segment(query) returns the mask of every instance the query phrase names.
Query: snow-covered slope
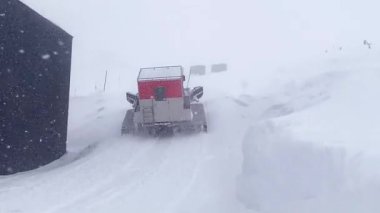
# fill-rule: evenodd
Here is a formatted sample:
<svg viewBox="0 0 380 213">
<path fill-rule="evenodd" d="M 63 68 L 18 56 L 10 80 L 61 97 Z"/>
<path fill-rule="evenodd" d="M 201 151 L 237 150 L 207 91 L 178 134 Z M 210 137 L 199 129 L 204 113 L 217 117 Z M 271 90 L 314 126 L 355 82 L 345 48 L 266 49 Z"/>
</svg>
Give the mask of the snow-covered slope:
<svg viewBox="0 0 380 213">
<path fill-rule="evenodd" d="M 380 161 L 379 155 L 380 147 L 378 143 L 380 128 L 380 117 L 378 113 L 380 103 L 378 99 L 380 74 L 380 64 L 368 56 L 355 61 L 355 65 L 347 67 L 351 62 L 344 58 L 335 61 L 335 71 L 327 70 L 305 81 L 290 84 L 276 94 L 269 97 L 277 103 L 268 108 L 260 118 L 254 120 L 244 139 L 243 149 L 244 157 L 243 169 L 238 182 L 238 196 L 248 207 L 266 212 L 378 212 L 380 208 L 377 197 L 379 197 L 380 177 L 379 169 Z M 255 105 L 252 101 L 247 100 L 248 105 Z"/>
<path fill-rule="evenodd" d="M 295 212 L 378 212 L 379 183 L 380 148 L 376 143 L 379 139 L 380 126 L 378 93 L 380 89 L 380 73 L 379 52 L 376 44 L 380 42 L 380 32 L 376 27 L 378 2 L 372 1 L 319 1 L 306 3 L 300 0 L 278 1 L 217 1 L 205 0 L 183 1 L 167 0 L 163 1 L 143 0 L 138 2 L 85 0 L 50 1 L 38 0 L 23 1 L 73 34 L 74 42 L 69 125 L 68 153 L 61 159 L 37 170 L 0 178 L 0 212 L 82 212 Z M 204 102 L 208 111 L 209 129 L 208 134 L 184 135 L 160 139 L 126 136 L 120 136 L 120 126 L 128 104 L 125 99 L 125 91 L 135 91 L 138 67 L 180 64 L 186 65 L 229 62 L 229 71 L 222 73 L 209 73 L 205 76 L 192 77 L 190 86 L 202 85 L 205 89 Z M 106 93 L 94 92 L 102 87 L 105 70 L 109 70 L 109 81 Z M 364 38 L 373 43 L 372 50 L 363 45 Z"/>
</svg>

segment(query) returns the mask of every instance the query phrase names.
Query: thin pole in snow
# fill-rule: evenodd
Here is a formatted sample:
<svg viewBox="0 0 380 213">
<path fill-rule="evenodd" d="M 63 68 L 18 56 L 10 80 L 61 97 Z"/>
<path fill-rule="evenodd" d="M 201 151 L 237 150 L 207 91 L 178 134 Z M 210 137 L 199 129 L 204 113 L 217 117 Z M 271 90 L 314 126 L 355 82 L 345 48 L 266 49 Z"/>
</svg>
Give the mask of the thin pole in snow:
<svg viewBox="0 0 380 213">
<path fill-rule="evenodd" d="M 186 88 L 188 88 L 191 76 L 191 68 L 189 71 L 189 75 Z"/>
<path fill-rule="evenodd" d="M 108 70 L 106 70 L 105 78 L 104 83 L 104 93 L 106 91 L 106 87 L 107 81 Z"/>
</svg>

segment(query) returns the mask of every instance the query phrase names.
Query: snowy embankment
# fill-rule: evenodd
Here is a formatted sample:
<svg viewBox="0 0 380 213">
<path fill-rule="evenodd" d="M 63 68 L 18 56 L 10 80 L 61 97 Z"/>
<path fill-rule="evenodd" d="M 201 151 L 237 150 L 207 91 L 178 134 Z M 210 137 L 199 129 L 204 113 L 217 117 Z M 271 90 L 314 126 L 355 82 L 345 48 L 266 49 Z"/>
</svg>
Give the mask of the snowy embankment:
<svg viewBox="0 0 380 213">
<path fill-rule="evenodd" d="M 380 147 L 379 143 L 380 125 L 380 116 L 378 110 L 380 106 L 379 94 L 380 88 L 380 64 L 374 59 L 374 55 L 370 54 L 354 58 L 342 58 L 333 60 L 321 67 L 320 73 L 316 74 L 308 79 L 289 83 L 280 90 L 271 95 L 266 100 L 274 104 L 267 108 L 257 120 L 253 121 L 250 128 L 245 135 L 243 145 L 244 160 L 242 172 L 238 179 L 238 197 L 249 208 L 265 212 L 378 212 L 380 208 L 378 201 L 380 194 Z M 247 106 L 253 106 L 255 101 L 246 99 Z M 302 71 L 293 72 L 302 76 Z"/>
</svg>

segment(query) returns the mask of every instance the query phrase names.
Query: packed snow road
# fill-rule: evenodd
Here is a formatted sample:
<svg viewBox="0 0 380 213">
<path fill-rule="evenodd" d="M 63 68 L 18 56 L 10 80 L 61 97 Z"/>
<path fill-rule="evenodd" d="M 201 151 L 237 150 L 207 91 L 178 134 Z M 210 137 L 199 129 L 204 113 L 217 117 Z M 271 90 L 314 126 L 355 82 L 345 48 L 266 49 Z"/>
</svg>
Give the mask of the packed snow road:
<svg viewBox="0 0 380 213">
<path fill-rule="evenodd" d="M 88 97 L 71 98 L 68 153 L 60 160 L 38 170 L 0 179 L 0 196 L 1 202 L 7 205 L 0 205 L 0 212 L 160 212 L 245 212 L 245 207 L 236 199 L 236 178 L 240 171 L 242 162 L 241 139 L 244 129 L 236 125 L 236 113 L 212 113 L 221 103 L 226 110 L 235 106 L 234 102 L 221 99 L 212 100 L 205 104 L 211 109 L 209 114 L 210 124 L 210 131 L 206 134 L 185 135 L 163 138 L 155 138 L 132 136 L 120 136 L 120 127 L 125 111 L 128 106 L 123 94 L 109 97 L 101 94 Z"/>
</svg>

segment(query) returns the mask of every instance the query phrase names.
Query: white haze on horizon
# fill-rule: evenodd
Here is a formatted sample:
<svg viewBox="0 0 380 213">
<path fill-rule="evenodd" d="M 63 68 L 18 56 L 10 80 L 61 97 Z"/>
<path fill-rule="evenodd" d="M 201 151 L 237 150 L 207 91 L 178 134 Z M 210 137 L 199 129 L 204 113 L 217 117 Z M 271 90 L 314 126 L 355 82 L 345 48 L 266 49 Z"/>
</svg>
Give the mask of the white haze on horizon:
<svg viewBox="0 0 380 213">
<path fill-rule="evenodd" d="M 62 1 L 54 0 L 22 0 L 27 4 L 74 36 L 71 84 L 71 95 L 83 95 L 93 93 L 96 87 L 102 88 L 105 70 L 109 70 L 110 90 L 135 90 L 134 82 L 139 68 L 147 66 L 180 65 L 188 66 L 196 64 L 210 65 L 214 63 L 225 62 L 234 68 L 233 72 L 265 72 L 269 69 L 276 69 L 284 65 L 310 60 L 324 56 L 326 51 L 333 52 L 342 47 L 346 50 L 355 50 L 366 39 L 375 44 L 380 42 L 380 30 L 376 29 L 378 17 L 376 8 L 380 8 L 380 3 L 368 0 L 358 2 L 351 0 L 346 1 L 336 0 L 309 1 L 293 0 L 250 1 L 246 0 L 229 1 L 225 0 L 195 0 L 191 1 L 179 0 L 165 0 L 161 1 L 147 0 L 126 2 L 122 0 L 105 1 L 95 0 L 81 0 L 81 4 L 73 0 Z"/>
</svg>

